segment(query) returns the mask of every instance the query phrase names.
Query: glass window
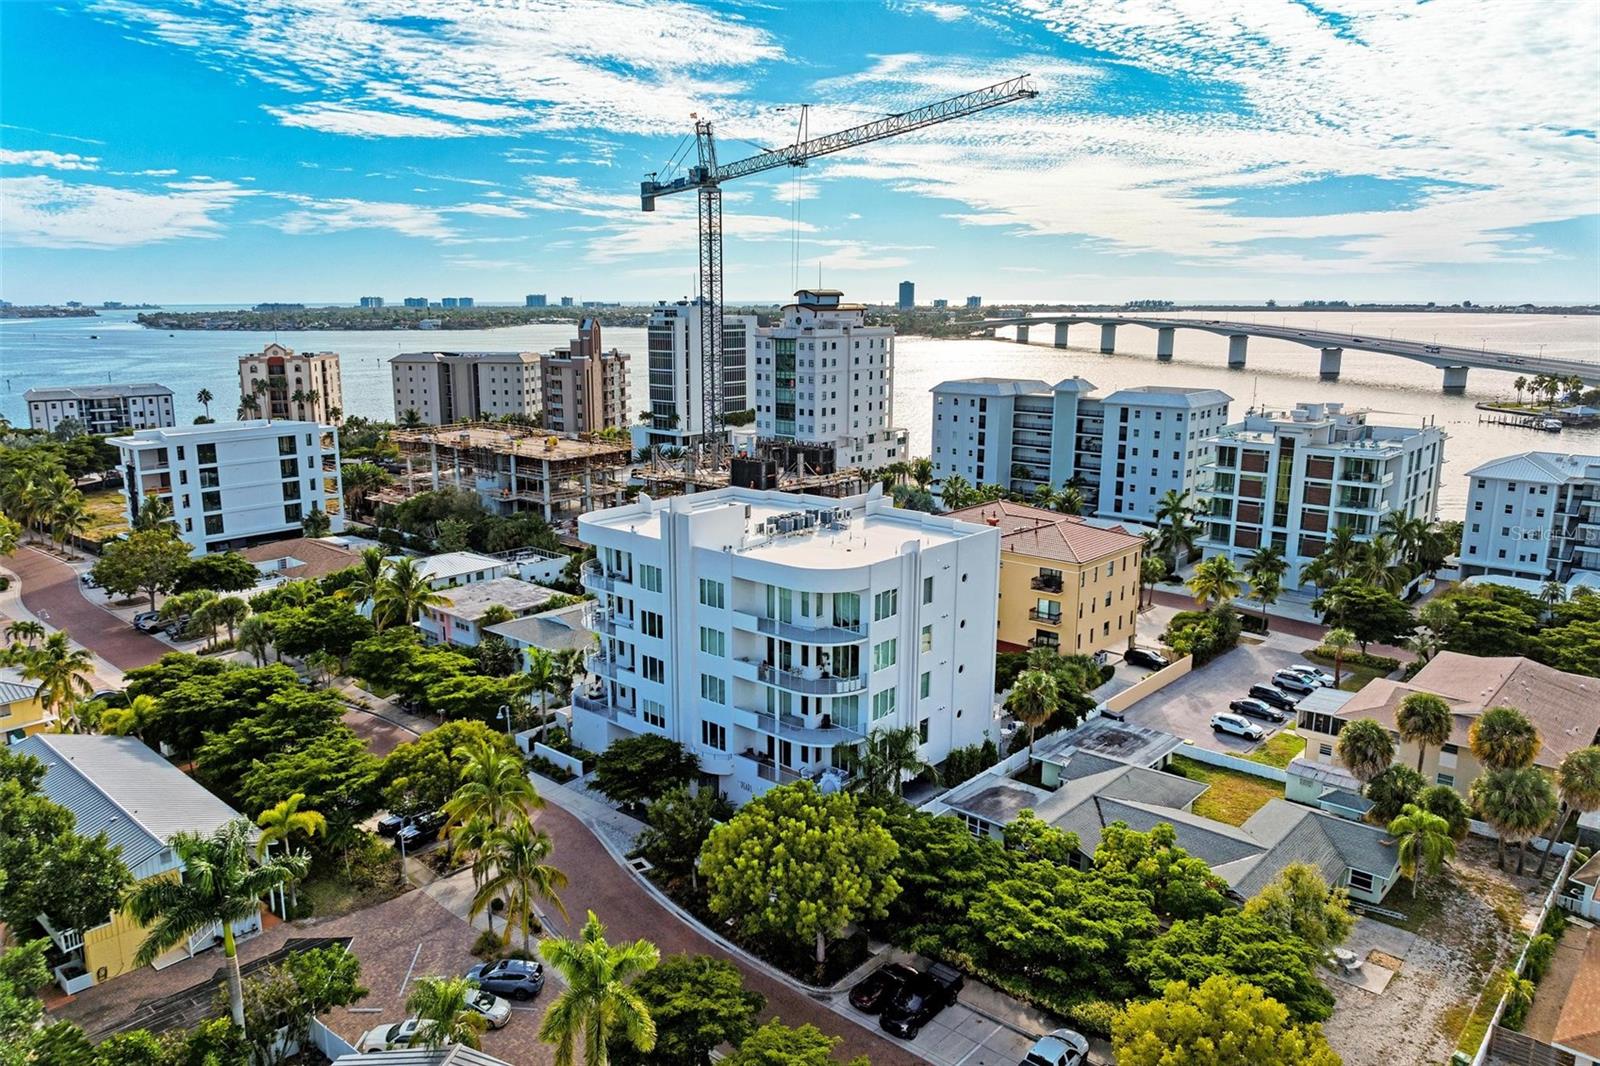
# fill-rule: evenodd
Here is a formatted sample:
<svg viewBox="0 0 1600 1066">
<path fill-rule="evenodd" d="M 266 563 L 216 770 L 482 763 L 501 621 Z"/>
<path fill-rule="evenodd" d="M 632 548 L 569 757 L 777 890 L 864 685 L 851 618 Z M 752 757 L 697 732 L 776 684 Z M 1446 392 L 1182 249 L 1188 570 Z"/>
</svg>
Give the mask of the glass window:
<svg viewBox="0 0 1600 1066">
<path fill-rule="evenodd" d="M 919 721 L 918 730 L 919 744 L 927 744 L 929 740 L 930 719 L 924 718 Z"/>
<path fill-rule="evenodd" d="M 701 741 L 708 748 L 719 751 L 725 751 L 727 746 L 726 741 L 726 728 L 719 724 L 707 721 L 701 721 Z"/>
<path fill-rule="evenodd" d="M 217 460 L 216 443 L 202 443 L 197 446 L 197 459 L 200 464 L 215 464 Z"/>
<path fill-rule="evenodd" d="M 860 625 L 860 596 L 855 593 L 834 593 L 833 598 L 833 625 L 853 629 Z"/>
<path fill-rule="evenodd" d="M 1352 890 L 1364 892 L 1372 892 L 1374 885 L 1374 880 L 1372 875 L 1366 871 L 1351 869 L 1349 875 L 1349 886 Z"/>
<path fill-rule="evenodd" d="M 723 677 L 705 674 L 700 675 L 700 689 L 702 698 L 710 702 L 721 705 L 726 705 L 726 681 Z"/>
<path fill-rule="evenodd" d="M 662 572 L 660 568 L 646 564 L 639 564 L 639 584 L 644 590 L 652 592 L 662 592 Z"/>
<path fill-rule="evenodd" d="M 922 600 L 923 604 L 931 604 L 933 599 L 934 583 L 934 577 L 928 576 L 923 579 L 923 595 Z"/>
<path fill-rule="evenodd" d="M 646 610 L 640 610 L 639 615 L 641 632 L 646 636 L 661 639 L 664 635 L 664 616 L 657 612 Z"/>
<path fill-rule="evenodd" d="M 874 621 L 881 621 L 897 614 L 898 589 L 890 589 L 876 594 L 874 601 Z"/>
<path fill-rule="evenodd" d="M 647 680 L 658 683 L 664 683 L 664 661 L 658 658 L 648 655 L 642 655 L 640 661 L 640 673 Z"/>
<path fill-rule="evenodd" d="M 921 673 L 919 683 L 919 699 L 928 699 L 931 689 L 931 671 L 925 671 Z"/>
<path fill-rule="evenodd" d="M 725 607 L 725 587 L 721 582 L 702 577 L 699 581 L 699 601 L 701 605 L 721 609 Z"/>
<path fill-rule="evenodd" d="M 896 661 L 896 639 L 893 638 L 873 645 L 873 671 L 884 669 L 894 665 Z"/>
<path fill-rule="evenodd" d="M 920 642 L 920 652 L 925 653 L 930 652 L 932 647 L 932 625 L 928 624 L 921 627 Z"/>
<path fill-rule="evenodd" d="M 217 514 L 205 515 L 205 531 L 207 535 L 218 535 L 224 532 L 224 528 L 223 519 L 221 515 Z"/>
<path fill-rule="evenodd" d="M 286 523 L 298 523 L 302 521 L 302 505 L 298 503 L 286 505 L 284 509 L 284 519 Z"/>
<path fill-rule="evenodd" d="M 876 721 L 888 716 L 894 712 L 896 703 L 896 690 L 891 688 L 873 694 L 872 701 L 872 720 Z"/>
<path fill-rule="evenodd" d="M 296 454 L 296 443 L 295 438 L 291 435 L 279 437 L 278 442 L 279 452 L 280 456 L 291 456 Z"/>
<path fill-rule="evenodd" d="M 201 493 L 202 505 L 202 510 L 207 511 L 220 511 L 222 506 L 219 491 L 209 491 Z"/>
<path fill-rule="evenodd" d="M 720 657 L 726 657 L 726 632 L 702 626 L 699 631 L 700 639 L 700 650 L 705 653 Z"/>
<path fill-rule="evenodd" d="M 641 702 L 641 716 L 647 724 L 660 728 L 666 728 L 665 706 L 657 701 L 644 698 Z"/>
</svg>

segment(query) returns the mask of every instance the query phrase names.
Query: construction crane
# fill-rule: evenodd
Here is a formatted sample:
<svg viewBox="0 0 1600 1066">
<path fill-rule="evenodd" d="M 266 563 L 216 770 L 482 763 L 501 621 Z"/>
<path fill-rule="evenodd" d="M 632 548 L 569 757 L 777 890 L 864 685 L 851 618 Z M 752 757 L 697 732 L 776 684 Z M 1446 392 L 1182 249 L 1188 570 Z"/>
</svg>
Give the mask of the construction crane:
<svg viewBox="0 0 1600 1066">
<path fill-rule="evenodd" d="M 684 176 L 662 183 L 653 172 L 641 184 L 641 207 L 646 212 L 653 212 L 658 197 L 693 190 L 698 190 L 698 232 L 703 421 L 702 432 L 709 438 L 722 432 L 723 325 L 723 245 L 721 183 L 785 166 L 805 166 L 812 159 L 1037 96 L 1025 74 L 978 90 L 811 139 L 801 134 L 794 144 L 719 166 L 710 120 L 695 119 L 697 162 Z"/>
</svg>

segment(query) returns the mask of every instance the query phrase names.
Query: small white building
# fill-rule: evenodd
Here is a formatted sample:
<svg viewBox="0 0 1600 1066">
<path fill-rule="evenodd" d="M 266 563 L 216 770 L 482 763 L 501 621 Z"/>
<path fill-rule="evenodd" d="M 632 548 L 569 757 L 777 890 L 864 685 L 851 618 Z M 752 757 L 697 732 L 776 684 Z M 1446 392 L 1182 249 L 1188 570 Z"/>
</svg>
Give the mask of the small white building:
<svg viewBox="0 0 1600 1066">
<path fill-rule="evenodd" d="M 169 502 L 178 533 L 198 554 L 235 549 L 302 531 L 302 520 L 315 509 L 328 515 L 331 532 L 341 532 L 344 525 L 338 434 L 335 426 L 311 422 L 254 420 L 139 431 L 110 441 L 119 449 L 127 516 L 131 525 L 146 497 L 157 496 Z"/>
<path fill-rule="evenodd" d="M 157 383 L 118 384 L 29 389 L 23 394 L 33 430 L 54 431 L 64 420 L 73 419 L 81 423 L 89 434 L 102 435 L 147 428 L 171 427 L 175 425 L 172 389 Z"/>
<path fill-rule="evenodd" d="M 1600 578 L 1600 456 L 1549 452 L 1524 452 L 1490 461 L 1468 472 L 1469 485 L 1460 556 L 1460 573 L 1465 577 L 1483 575 L 1521 579 L 1539 584 L 1551 580 L 1566 584 L 1589 572 Z"/>
<path fill-rule="evenodd" d="M 420 560 L 416 566 L 435 591 L 506 577 L 513 573 L 515 568 L 511 562 L 498 558 L 469 551 L 440 553 Z"/>
<path fill-rule="evenodd" d="M 994 658 L 999 560 L 999 530 L 890 506 L 876 486 L 866 495 L 841 499 L 734 488 L 657 500 L 642 495 L 635 503 L 586 514 L 579 520 L 579 538 L 599 553 L 583 582 L 598 597 L 594 618 L 602 649 L 590 659 L 591 683 L 574 694 L 574 735 L 579 744 L 598 752 L 620 737 L 647 732 L 670 737 L 694 751 L 723 794 L 737 803 L 804 776 L 830 789 L 846 784 L 855 753 L 874 729 L 909 727 L 917 732 L 924 761 L 938 764 L 953 750 L 994 736 Z"/>
<path fill-rule="evenodd" d="M 650 417 L 644 424 L 640 446 L 689 447 L 699 442 L 704 434 L 702 316 L 703 308 L 699 299 L 656 304 L 647 327 L 647 400 Z M 727 314 L 723 318 L 722 412 L 741 412 L 750 409 L 748 353 L 757 329 L 756 316 Z"/>
<path fill-rule="evenodd" d="M 407 411 L 415 411 L 424 424 L 438 425 L 512 415 L 538 420 L 540 411 L 540 359 L 534 352 L 500 351 L 426 351 L 397 354 L 390 361 L 396 421 L 403 420 Z M 424 321 L 419 328 L 429 328 Z"/>
<path fill-rule="evenodd" d="M 778 325 L 757 330 L 751 374 L 757 433 L 814 472 L 881 467 L 908 457 L 906 431 L 893 425 L 894 328 L 867 324 L 864 304 L 843 303 L 840 290 L 805 289 L 795 292 L 795 301 L 783 307 Z M 795 461 L 783 463 L 792 470 Z"/>
<path fill-rule="evenodd" d="M 481 620 L 494 606 L 504 607 L 516 619 L 538 612 L 560 592 L 556 590 L 508 577 L 496 578 L 444 587 L 441 593 L 446 602 L 440 605 L 425 608 L 415 624 L 427 642 L 471 646 L 476 646 L 481 639 L 483 628 Z"/>
</svg>

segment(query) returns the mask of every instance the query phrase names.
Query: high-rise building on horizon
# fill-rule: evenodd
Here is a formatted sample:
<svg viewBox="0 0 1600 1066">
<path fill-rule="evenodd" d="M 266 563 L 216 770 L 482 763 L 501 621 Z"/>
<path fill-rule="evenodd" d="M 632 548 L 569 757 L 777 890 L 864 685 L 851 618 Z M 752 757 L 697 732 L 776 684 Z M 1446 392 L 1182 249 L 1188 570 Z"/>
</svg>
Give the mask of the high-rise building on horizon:
<svg viewBox="0 0 1600 1066">
<path fill-rule="evenodd" d="M 688 447 L 704 437 L 703 371 L 701 317 L 703 304 L 697 299 L 658 304 L 653 310 L 647 327 L 649 411 L 646 442 L 651 445 Z M 723 317 L 723 363 L 721 409 L 724 414 L 749 410 L 752 406 L 748 385 L 748 351 L 757 329 L 756 316 L 727 314 Z"/>
<path fill-rule="evenodd" d="M 426 297 L 407 297 L 403 299 L 403 306 L 406 308 L 415 308 L 426 309 L 429 305 L 429 299 Z"/>
<path fill-rule="evenodd" d="M 847 468 L 879 468 L 907 456 L 907 431 L 894 425 L 893 369 L 895 333 L 893 327 L 866 324 L 864 304 L 841 303 L 842 292 L 830 289 L 797 290 L 794 302 L 784 306 L 776 324 L 758 330 L 751 375 L 757 434 L 776 445 L 783 466 L 792 471 L 801 463 L 807 472 L 829 473 Z"/>
<path fill-rule="evenodd" d="M 422 423 L 437 425 L 509 416 L 537 420 L 539 412 L 539 357 L 533 352 L 504 351 L 422 351 L 398 354 L 390 359 L 396 422 L 404 421 L 407 411 L 415 411 Z"/>
<path fill-rule="evenodd" d="M 572 307 L 574 303 L 574 298 L 570 296 L 562 296 L 560 299 L 560 306 L 565 307 Z"/>
<path fill-rule="evenodd" d="M 1572 583 L 1576 577 L 1593 586 L 1600 585 L 1600 455 L 1529 451 L 1495 459 L 1468 471 L 1468 493 L 1460 551 L 1460 571 L 1463 577 L 1482 575 L 1507 579 L 1533 593 L 1546 581 Z"/>
<path fill-rule="evenodd" d="M 362 308 L 371 308 L 375 309 L 384 307 L 385 303 L 383 297 L 377 296 L 364 296 L 359 298 L 359 306 Z"/>
<path fill-rule="evenodd" d="M 155 383 L 113 384 L 29 389 L 23 394 L 32 430 L 55 431 L 64 420 L 76 419 L 88 434 L 102 435 L 134 429 L 169 427 L 176 425 L 172 389 Z"/>
<path fill-rule="evenodd" d="M 907 280 L 900 283 L 898 290 L 898 300 L 897 307 L 901 310 L 911 310 L 915 308 L 915 287 L 912 281 Z"/>
<path fill-rule="evenodd" d="M 547 306 L 547 298 L 546 294 L 528 294 L 525 298 L 525 306 L 531 308 L 542 308 Z"/>
<path fill-rule="evenodd" d="M 967 309 L 977 309 L 982 307 L 982 300 L 981 296 L 973 295 L 967 297 L 965 305 Z"/>
<path fill-rule="evenodd" d="M 718 792 L 739 805 L 783 783 L 808 778 L 827 791 L 847 787 L 868 737 L 877 730 L 909 729 L 924 763 L 938 764 L 954 749 L 997 739 L 993 690 L 1000 533 L 986 525 L 894 508 L 876 486 L 866 495 L 840 499 L 736 488 L 637 502 L 580 516 L 578 538 L 598 556 L 583 570 L 582 583 L 596 596 L 592 624 L 602 643 L 588 663 L 591 681 L 573 689 L 573 737 L 579 745 L 596 752 L 625 737 L 654 734 L 678 741 L 694 754 Z M 983 654 L 968 654 L 978 640 Z"/>
<path fill-rule="evenodd" d="M 299 353 L 274 341 L 258 353 L 244 355 L 238 359 L 241 396 L 241 416 L 337 423 L 343 416 L 342 381 L 340 356 L 332 351 Z"/>
<path fill-rule="evenodd" d="M 545 428 L 577 435 L 613 427 L 622 428 L 631 424 L 632 415 L 628 406 L 628 387 L 629 355 L 614 348 L 609 351 L 603 349 L 601 327 L 597 319 L 585 318 L 579 326 L 579 334 L 566 349 L 555 349 L 541 359 L 541 396 Z"/>
</svg>

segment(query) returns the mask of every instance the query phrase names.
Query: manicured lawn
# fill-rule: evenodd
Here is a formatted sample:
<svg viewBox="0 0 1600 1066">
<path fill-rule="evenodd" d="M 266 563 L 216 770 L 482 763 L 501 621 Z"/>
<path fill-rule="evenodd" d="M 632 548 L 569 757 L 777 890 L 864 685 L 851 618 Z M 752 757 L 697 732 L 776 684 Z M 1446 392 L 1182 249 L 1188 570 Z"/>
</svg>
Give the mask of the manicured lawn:
<svg viewBox="0 0 1600 1066">
<path fill-rule="evenodd" d="M 1358 691 L 1373 679 L 1387 676 L 1387 671 L 1357 664 L 1345 660 L 1338 671 L 1340 679 L 1338 688 L 1343 691 Z M 1333 672 L 1334 663 L 1332 658 L 1312 651 L 1306 653 L 1307 660 Z"/>
<path fill-rule="evenodd" d="M 1270 800 L 1284 797 L 1283 787 L 1277 783 L 1238 771 L 1213 766 L 1180 756 L 1174 756 L 1173 765 L 1181 769 L 1188 778 L 1205 783 L 1211 786 L 1195 802 L 1192 808 L 1195 814 L 1233 825 L 1241 825 Z"/>
<path fill-rule="evenodd" d="M 1247 759 L 1280 769 L 1285 768 L 1305 747 L 1305 740 L 1292 729 L 1285 729 L 1276 733 L 1263 744 L 1246 756 Z"/>
<path fill-rule="evenodd" d="M 120 490 L 110 490 L 86 494 L 85 503 L 91 515 L 91 523 L 84 531 L 85 539 L 102 542 L 117 534 L 127 532 L 128 526 L 125 516 L 125 502 Z"/>
</svg>

